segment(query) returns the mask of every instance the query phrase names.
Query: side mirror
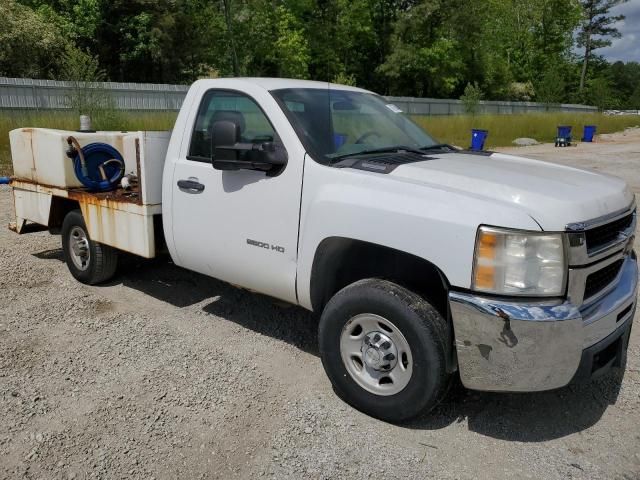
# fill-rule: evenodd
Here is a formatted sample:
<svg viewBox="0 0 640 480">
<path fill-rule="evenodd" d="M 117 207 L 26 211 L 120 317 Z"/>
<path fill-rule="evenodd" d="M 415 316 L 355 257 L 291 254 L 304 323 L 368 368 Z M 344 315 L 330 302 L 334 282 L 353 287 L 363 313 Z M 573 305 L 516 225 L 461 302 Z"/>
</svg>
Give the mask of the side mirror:
<svg viewBox="0 0 640 480">
<path fill-rule="evenodd" d="M 211 139 L 212 165 L 214 169 L 229 171 L 244 169 L 267 172 L 267 176 L 276 176 L 282 171 L 288 160 L 287 152 L 282 145 L 272 142 L 268 142 L 260 144 L 248 143 L 241 143 L 241 133 L 238 125 L 230 121 L 218 121 L 213 124 Z"/>
<path fill-rule="evenodd" d="M 235 146 L 241 139 L 241 135 L 240 126 L 233 122 L 224 120 L 215 122 L 212 127 L 211 142 L 212 161 L 237 160 L 238 155 L 236 150 L 232 150 L 224 147 Z"/>
<path fill-rule="evenodd" d="M 262 162 L 267 164 L 271 167 L 267 171 L 267 176 L 276 176 L 282 172 L 288 161 L 288 155 L 286 150 L 282 144 L 274 142 L 267 142 L 260 145 L 256 145 L 257 149 L 252 150 L 248 155 L 250 159 L 252 155 L 255 155 L 258 162 Z"/>
</svg>

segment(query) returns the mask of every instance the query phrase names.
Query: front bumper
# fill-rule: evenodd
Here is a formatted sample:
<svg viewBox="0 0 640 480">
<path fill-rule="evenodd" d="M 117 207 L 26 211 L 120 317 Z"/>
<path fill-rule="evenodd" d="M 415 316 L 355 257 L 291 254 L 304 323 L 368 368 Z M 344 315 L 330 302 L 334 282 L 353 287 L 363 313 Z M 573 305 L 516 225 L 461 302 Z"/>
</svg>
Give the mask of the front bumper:
<svg viewBox="0 0 640 480">
<path fill-rule="evenodd" d="M 497 299 L 471 293 L 451 291 L 449 296 L 460 375 L 463 384 L 470 389 L 493 391 L 543 391 L 565 386 L 574 378 L 588 378 L 622 362 L 625 354 L 630 330 L 636 308 L 638 281 L 638 265 L 634 255 L 628 255 L 623 264 L 615 288 L 593 304 L 579 308 L 568 300 L 554 302 L 525 302 Z"/>
</svg>

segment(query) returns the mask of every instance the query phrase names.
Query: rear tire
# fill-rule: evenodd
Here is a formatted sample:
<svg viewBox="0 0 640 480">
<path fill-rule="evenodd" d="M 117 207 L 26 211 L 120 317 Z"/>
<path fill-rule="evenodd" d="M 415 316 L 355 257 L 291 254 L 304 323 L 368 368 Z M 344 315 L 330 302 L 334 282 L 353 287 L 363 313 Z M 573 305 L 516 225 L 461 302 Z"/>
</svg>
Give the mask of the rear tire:
<svg viewBox="0 0 640 480">
<path fill-rule="evenodd" d="M 62 245 L 65 261 L 73 277 L 84 284 L 93 285 L 105 282 L 113 277 L 116 271 L 118 262 L 118 251 L 112 247 L 98 243 L 90 239 L 82 214 L 80 210 L 73 210 L 67 214 L 63 222 L 61 234 L 62 238 Z"/>
<path fill-rule="evenodd" d="M 392 282 L 376 279 L 364 279 L 344 288 L 329 301 L 322 314 L 319 325 L 319 345 L 323 366 L 338 395 L 349 404 L 367 414 L 385 421 L 400 422 L 427 412 L 437 405 L 447 392 L 451 377 L 446 368 L 446 356 L 451 346 L 451 335 L 446 320 L 422 297 Z"/>
</svg>

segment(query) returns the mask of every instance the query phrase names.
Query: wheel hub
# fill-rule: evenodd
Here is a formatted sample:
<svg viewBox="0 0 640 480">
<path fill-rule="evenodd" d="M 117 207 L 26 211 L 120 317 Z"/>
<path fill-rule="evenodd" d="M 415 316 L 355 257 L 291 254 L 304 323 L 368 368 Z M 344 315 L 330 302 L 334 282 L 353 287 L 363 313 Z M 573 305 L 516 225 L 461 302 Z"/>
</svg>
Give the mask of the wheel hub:
<svg viewBox="0 0 640 480">
<path fill-rule="evenodd" d="M 90 257 L 89 240 L 84 230 L 76 226 L 71 230 L 69 239 L 70 255 L 73 263 L 78 269 L 83 271 L 88 268 Z"/>
<path fill-rule="evenodd" d="M 384 317 L 370 313 L 361 313 L 350 318 L 343 328 L 340 338 L 340 352 L 344 367 L 353 380 L 365 390 L 376 395 L 387 396 L 396 394 L 404 389 L 411 379 L 413 370 L 413 358 L 410 346 L 404 335 L 394 323 Z"/>
<path fill-rule="evenodd" d="M 378 331 L 368 333 L 364 336 L 361 349 L 363 362 L 369 367 L 377 371 L 391 371 L 397 364 L 398 351 L 393 341 L 388 336 L 383 333 Z"/>
</svg>

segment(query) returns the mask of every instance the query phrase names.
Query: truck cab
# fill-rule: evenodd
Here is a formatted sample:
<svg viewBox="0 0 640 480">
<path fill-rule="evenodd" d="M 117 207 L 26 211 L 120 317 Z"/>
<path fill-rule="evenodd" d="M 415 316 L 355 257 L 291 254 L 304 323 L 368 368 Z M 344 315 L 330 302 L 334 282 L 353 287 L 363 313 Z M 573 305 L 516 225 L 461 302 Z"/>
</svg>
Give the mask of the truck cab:
<svg viewBox="0 0 640 480">
<path fill-rule="evenodd" d="M 74 232 L 86 241 L 76 250 L 95 262 L 103 258 L 112 266 L 125 228 L 147 217 L 145 234 L 162 237 L 175 264 L 309 309 L 319 316 L 319 344 L 322 362 L 336 392 L 351 405 L 381 419 L 398 422 L 429 410 L 440 401 L 456 371 L 466 387 L 479 390 L 528 392 L 552 389 L 599 375 L 624 363 L 636 305 L 638 270 L 633 244 L 637 221 L 634 195 L 621 178 L 493 152 L 470 152 L 438 142 L 382 97 L 355 87 L 299 80 L 234 78 L 199 80 L 189 90 L 162 158 L 146 159 L 149 173 L 162 166 L 161 180 L 140 174 L 141 185 L 161 185 L 161 204 L 120 207 L 117 188 L 112 199 L 91 201 L 104 208 L 130 212 L 135 218 L 121 213 L 109 229 L 87 225 L 86 191 L 66 187 L 39 193 L 63 198 L 52 214 L 40 214 L 38 221 L 50 228 L 61 226 L 63 246 L 73 275 L 89 284 L 104 280 L 116 268 L 95 276 L 74 274 Z M 32 188 L 14 178 L 14 189 L 23 196 Z M 113 239 L 105 230 L 120 232 Z M 147 220 L 161 215 L 161 222 Z"/>
</svg>

